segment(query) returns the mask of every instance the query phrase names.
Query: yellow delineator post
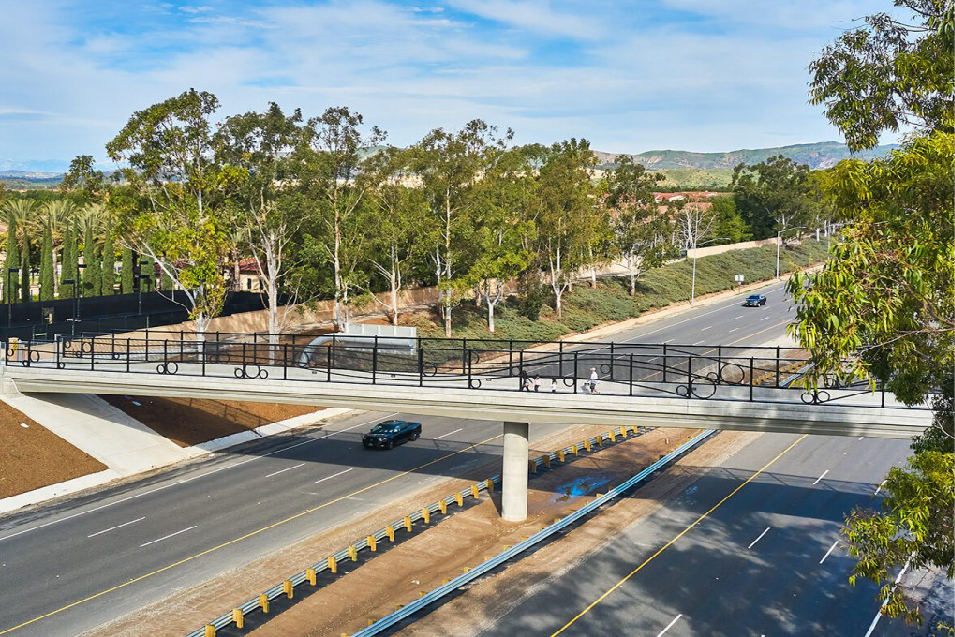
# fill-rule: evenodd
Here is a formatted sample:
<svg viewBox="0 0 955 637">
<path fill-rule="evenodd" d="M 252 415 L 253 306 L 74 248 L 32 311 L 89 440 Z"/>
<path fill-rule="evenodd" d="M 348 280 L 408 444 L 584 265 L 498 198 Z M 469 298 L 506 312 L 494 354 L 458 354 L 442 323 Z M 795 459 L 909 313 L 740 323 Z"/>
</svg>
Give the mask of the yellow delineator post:
<svg viewBox="0 0 955 637">
<path fill-rule="evenodd" d="M 393 526 L 388 526 L 386 529 L 387 534 L 390 541 L 393 542 L 395 541 L 395 530 Z"/>
<path fill-rule="evenodd" d="M 560 462 L 565 462 L 565 452 L 562 450 L 558 450 L 557 453 L 557 457 Z"/>
<path fill-rule="evenodd" d="M 357 561 L 357 547 L 354 545 L 350 545 L 348 548 L 348 552 L 349 558 L 353 561 Z"/>
<path fill-rule="evenodd" d="M 457 505 L 459 506 L 463 506 L 463 498 L 460 492 L 456 492 L 454 495 L 454 499 Z"/>
<path fill-rule="evenodd" d="M 293 599 L 293 586 L 291 580 L 285 580 L 283 583 L 283 590 L 289 599 Z"/>
<path fill-rule="evenodd" d="M 317 573 L 315 569 L 311 568 L 307 568 L 305 572 L 306 578 L 312 586 L 317 585 Z"/>
<path fill-rule="evenodd" d="M 404 519 L 404 525 L 407 531 L 412 531 L 412 521 L 408 515 Z"/>
<path fill-rule="evenodd" d="M 205 637 L 215 637 L 215 633 L 216 631 L 214 626 L 210 624 L 206 624 L 204 628 Z"/>
<path fill-rule="evenodd" d="M 430 522 L 430 512 L 427 507 L 421 509 L 422 519 L 424 520 L 425 524 L 429 524 Z"/>
<path fill-rule="evenodd" d="M 588 439 L 584 441 L 584 446 L 586 450 L 586 451 L 590 452 L 592 450 L 592 446 L 590 440 Z"/>
<path fill-rule="evenodd" d="M 439 509 L 443 515 L 447 513 L 447 505 L 446 501 L 443 499 L 438 501 Z"/>
<path fill-rule="evenodd" d="M 234 608 L 232 611 L 232 619 L 235 624 L 237 628 L 244 628 L 244 618 L 243 611 L 239 608 Z"/>
<path fill-rule="evenodd" d="M 337 562 L 334 556 L 328 556 L 327 561 L 327 565 L 328 569 L 333 573 L 337 573 Z"/>
<path fill-rule="evenodd" d="M 578 447 L 575 443 L 574 445 L 571 445 L 570 452 L 574 455 L 578 455 L 579 453 Z"/>
<path fill-rule="evenodd" d="M 480 491 L 478 485 L 474 484 L 472 484 L 470 488 L 471 494 L 471 496 L 477 499 L 480 497 Z"/>
<path fill-rule="evenodd" d="M 494 484 L 493 480 L 487 478 L 486 483 L 486 488 L 489 495 L 493 493 L 494 489 Z"/>
<path fill-rule="evenodd" d="M 263 593 L 259 595 L 259 604 L 260 608 L 264 614 L 269 614 L 269 603 L 268 596 Z"/>
<path fill-rule="evenodd" d="M 610 440 L 612 441 L 616 441 L 616 433 L 612 430 L 610 430 L 607 435 L 609 435 Z"/>
<path fill-rule="evenodd" d="M 597 445 L 602 447 L 603 445 L 603 435 L 599 435 L 595 437 Z"/>
<path fill-rule="evenodd" d="M 627 437 L 627 430 L 625 426 L 621 426 L 619 429 L 620 435 L 621 436 L 623 437 Z"/>
<path fill-rule="evenodd" d="M 367 620 L 367 626 L 371 626 L 373 625 L 375 620 L 370 618 L 368 619 Z"/>
<path fill-rule="evenodd" d="M 377 548 L 377 541 L 374 535 L 370 535 L 366 537 L 366 542 L 371 552 L 376 552 Z"/>
</svg>

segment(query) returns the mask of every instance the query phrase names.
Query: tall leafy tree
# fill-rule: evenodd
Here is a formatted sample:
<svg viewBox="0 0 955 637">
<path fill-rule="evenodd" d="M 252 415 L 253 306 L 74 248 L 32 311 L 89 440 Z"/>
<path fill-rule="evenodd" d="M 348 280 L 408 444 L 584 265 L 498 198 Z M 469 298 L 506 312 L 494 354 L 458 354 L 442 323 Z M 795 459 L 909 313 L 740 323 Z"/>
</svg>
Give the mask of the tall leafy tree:
<svg viewBox="0 0 955 637">
<path fill-rule="evenodd" d="M 440 306 L 446 336 L 451 336 L 453 308 L 461 301 L 462 291 L 471 287 L 466 275 L 470 269 L 465 255 L 474 254 L 468 239 L 471 233 L 473 200 L 471 191 L 488 165 L 490 149 L 503 149 L 514 135 L 509 128 L 503 136 L 498 135 L 497 128 L 489 125 L 482 120 L 477 119 L 469 122 L 459 131 L 432 130 L 414 148 L 413 168 L 421 180 L 429 211 L 430 251 L 440 295 Z"/>
<path fill-rule="evenodd" d="M 106 146 L 111 159 L 129 163 L 122 175 L 145 204 L 121 209 L 119 228 L 126 244 L 156 261 L 165 276 L 184 290 L 184 303 L 196 325 L 198 336 L 203 338 L 211 319 L 220 314 L 228 287 L 220 267 L 229 251 L 226 229 L 226 194 L 246 178 L 243 170 L 221 166 L 215 159 L 212 117 L 219 107 L 219 101 L 212 93 L 191 90 L 134 113 L 127 124 Z"/>
<path fill-rule="evenodd" d="M 220 161 L 225 165 L 241 168 L 248 177 L 233 193 L 232 201 L 237 205 L 236 226 L 242 229 L 242 244 L 254 257 L 265 283 L 268 301 L 268 327 L 270 342 L 275 344 L 288 319 L 289 309 L 280 310 L 279 293 L 293 288 L 288 280 L 290 245 L 303 222 L 301 200 L 284 185 L 296 176 L 292 171 L 296 165 L 289 159 L 303 140 L 302 117 L 299 110 L 287 115 L 273 102 L 265 113 L 252 112 L 229 117 L 216 134 L 216 147 Z"/>
<path fill-rule="evenodd" d="M 6 254 L 3 273 L 3 299 L 5 303 L 18 303 L 19 279 L 18 273 L 10 273 L 10 269 L 17 269 L 21 268 L 19 241 L 17 227 L 17 219 L 11 202 L 7 207 L 7 227 Z"/>
<path fill-rule="evenodd" d="M 734 170 L 732 184 L 737 208 L 757 239 L 763 239 L 805 223 L 808 204 L 809 184 L 809 167 L 782 156 L 775 156 L 752 166 L 740 163 Z"/>
<path fill-rule="evenodd" d="M 750 240 L 752 236 L 746 223 L 737 209 L 734 197 L 730 196 L 717 196 L 710 200 L 715 219 L 711 234 L 717 243 L 737 243 Z"/>
<path fill-rule="evenodd" d="M 114 240 L 113 230 L 111 226 L 107 225 L 104 231 L 104 239 L 102 247 L 100 260 L 102 269 L 101 274 L 101 294 L 106 295 L 112 295 L 114 292 L 115 278 L 115 268 L 116 254 Z"/>
<path fill-rule="evenodd" d="M 634 295 L 637 277 L 649 269 L 661 265 L 670 253 L 668 216 L 661 212 L 654 198 L 653 187 L 665 178 L 660 173 L 648 173 L 642 165 L 633 163 L 629 156 L 624 155 L 619 158 L 616 167 L 608 173 L 605 181 L 606 203 L 611 209 L 611 226 L 613 233 L 613 242 L 617 252 L 622 258 L 628 269 L 630 296 Z"/>
<path fill-rule="evenodd" d="M 882 13 L 867 18 L 864 26 L 843 35 L 813 63 L 812 100 L 825 104 L 828 118 L 843 131 L 850 146 L 857 149 L 875 146 L 881 133 L 907 123 L 918 131 L 886 158 L 867 163 L 852 158 L 837 165 L 823 185 L 839 215 L 851 222 L 821 272 L 793 277 L 788 287 L 799 307 L 793 331 L 816 362 L 812 383 L 825 373 L 879 379 L 906 404 L 922 403 L 934 389 L 935 426 L 912 446 L 916 453 L 905 468 L 891 470 L 885 484 L 887 496 L 881 511 L 855 511 L 847 519 L 844 533 L 857 560 L 852 579 L 863 577 L 879 583 L 883 614 L 919 621 L 921 614 L 904 586 L 894 586 L 893 576 L 905 563 L 916 569 L 932 565 L 942 570 L 950 581 L 955 573 L 955 540 L 951 514 L 955 498 L 952 397 L 955 390 L 955 247 L 952 184 L 955 180 L 955 142 L 952 112 L 955 35 L 952 4 L 933 0 L 896 0 L 896 6 L 911 9 L 912 19 L 899 22 Z"/>
<path fill-rule="evenodd" d="M 62 267 L 60 281 L 60 298 L 73 298 L 77 296 L 79 289 L 79 283 L 77 261 L 78 257 L 77 248 L 77 239 L 76 220 L 71 217 L 65 221 L 63 248 Z M 74 281 L 67 285 L 66 281 Z"/>
<path fill-rule="evenodd" d="M 101 295 L 101 271 L 102 267 L 100 259 L 97 238 L 99 217 L 98 219 L 99 208 L 91 206 L 87 208 L 87 213 L 81 220 L 83 232 L 83 264 L 81 276 L 82 284 L 81 283 L 82 297 L 87 298 Z"/>
<path fill-rule="evenodd" d="M 334 321 L 339 328 L 347 319 L 352 291 L 361 280 L 359 265 L 368 236 L 360 218 L 366 213 L 366 198 L 373 184 L 372 171 L 364 169 L 368 161 L 368 149 L 384 142 L 386 133 L 374 125 L 366 131 L 363 116 L 345 107 L 331 107 L 320 116 L 309 119 L 304 130 L 304 140 L 297 154 L 296 175 L 303 191 L 311 203 L 310 226 L 303 253 L 330 265 L 334 302 Z"/>
<path fill-rule="evenodd" d="M 49 224 L 44 224 L 40 260 L 41 258 L 40 273 L 40 301 L 47 301 L 53 300 L 55 295 L 54 286 L 53 244 L 52 229 Z"/>
<path fill-rule="evenodd" d="M 120 280 L 120 288 L 121 294 L 133 294 L 136 288 L 135 283 L 136 268 L 134 261 L 134 251 L 130 248 L 125 246 L 122 250 Z"/>
<path fill-rule="evenodd" d="M 58 251 L 61 243 L 65 257 L 66 245 L 66 229 L 73 221 L 75 210 L 73 202 L 67 199 L 58 199 L 44 204 L 43 217 L 43 225 L 50 228 L 52 241 L 51 256 L 51 268 L 54 276 L 53 283 L 53 296 L 59 296 L 59 283 L 60 277 L 57 276 L 62 259 L 58 258 Z"/>
</svg>

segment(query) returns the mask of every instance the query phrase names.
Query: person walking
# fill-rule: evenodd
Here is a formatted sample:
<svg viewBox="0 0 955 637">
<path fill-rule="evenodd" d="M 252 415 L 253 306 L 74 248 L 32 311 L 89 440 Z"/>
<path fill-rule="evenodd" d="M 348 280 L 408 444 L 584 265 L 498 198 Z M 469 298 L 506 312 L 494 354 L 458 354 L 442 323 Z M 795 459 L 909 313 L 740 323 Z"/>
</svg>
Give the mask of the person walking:
<svg viewBox="0 0 955 637">
<path fill-rule="evenodd" d="M 552 378 L 550 388 L 551 393 L 557 393 L 558 386 L 556 378 Z"/>
<path fill-rule="evenodd" d="M 596 368 L 592 366 L 589 383 L 590 393 L 595 394 L 600 393 L 597 391 L 598 375 Z"/>
<path fill-rule="evenodd" d="M 533 382 L 534 390 L 535 392 L 539 392 L 541 385 L 541 380 L 539 375 L 535 375 Z"/>
</svg>

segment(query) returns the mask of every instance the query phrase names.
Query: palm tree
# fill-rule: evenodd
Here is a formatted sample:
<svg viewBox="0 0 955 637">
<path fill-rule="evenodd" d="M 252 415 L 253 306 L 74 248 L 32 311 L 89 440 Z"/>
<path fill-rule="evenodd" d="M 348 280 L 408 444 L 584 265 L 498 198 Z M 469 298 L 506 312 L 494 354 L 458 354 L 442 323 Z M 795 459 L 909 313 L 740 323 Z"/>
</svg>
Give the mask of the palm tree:
<svg viewBox="0 0 955 637">
<path fill-rule="evenodd" d="M 59 296 L 59 277 L 57 277 L 58 263 L 57 250 L 60 246 L 64 251 L 64 257 L 69 255 L 66 254 L 67 229 L 76 214 L 76 207 L 70 200 L 60 199 L 45 203 L 42 217 L 44 226 L 49 229 L 52 237 L 53 245 L 51 256 L 52 260 L 52 268 L 54 275 L 54 295 Z M 68 275 L 63 278 L 70 278 Z"/>
<path fill-rule="evenodd" d="M 31 299 L 30 246 L 30 234 L 36 223 L 36 216 L 34 212 L 35 201 L 22 199 L 8 202 L 5 207 L 8 214 L 8 220 L 13 223 L 17 241 L 20 247 L 19 266 L 21 275 L 22 295 L 22 302 L 27 302 Z"/>
</svg>

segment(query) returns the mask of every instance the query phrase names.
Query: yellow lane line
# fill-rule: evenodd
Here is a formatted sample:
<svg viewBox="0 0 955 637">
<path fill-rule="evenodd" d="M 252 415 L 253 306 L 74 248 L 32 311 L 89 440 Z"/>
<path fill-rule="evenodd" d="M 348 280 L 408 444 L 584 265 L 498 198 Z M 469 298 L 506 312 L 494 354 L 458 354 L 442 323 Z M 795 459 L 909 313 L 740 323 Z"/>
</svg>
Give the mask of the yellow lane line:
<svg viewBox="0 0 955 637">
<path fill-rule="evenodd" d="M 762 467 L 709 510 L 703 514 L 671 540 L 622 579 L 610 588 L 562 627 L 550 636 L 553 637 L 561 633 L 590 611 L 594 607 L 616 590 L 663 552 L 738 492 L 745 486 L 756 478 L 764 471 L 808 436 L 808 434 L 804 434 Z"/>
<path fill-rule="evenodd" d="M 41 615 L 12 627 L 0 631 L 1 636 L 84 603 L 166 571 L 206 555 L 220 549 L 234 544 L 274 528 L 321 509 L 397 479 L 411 473 L 428 467 L 448 458 L 465 452 L 494 440 L 503 437 L 499 434 L 411 469 L 402 472 L 391 477 L 368 486 L 315 507 L 306 510 L 232 540 L 225 542 L 196 554 L 182 559 L 166 566 L 131 579 L 125 582 L 66 605 L 48 613 Z"/>
</svg>

